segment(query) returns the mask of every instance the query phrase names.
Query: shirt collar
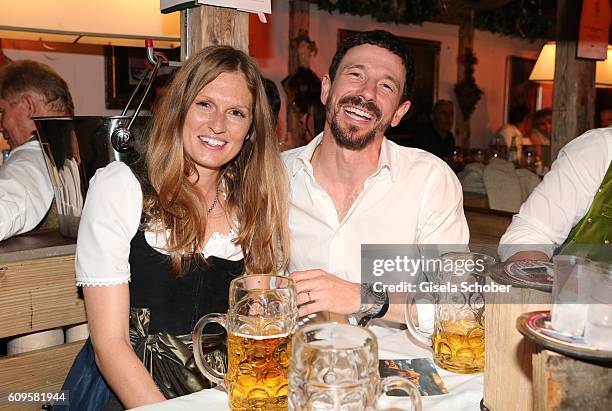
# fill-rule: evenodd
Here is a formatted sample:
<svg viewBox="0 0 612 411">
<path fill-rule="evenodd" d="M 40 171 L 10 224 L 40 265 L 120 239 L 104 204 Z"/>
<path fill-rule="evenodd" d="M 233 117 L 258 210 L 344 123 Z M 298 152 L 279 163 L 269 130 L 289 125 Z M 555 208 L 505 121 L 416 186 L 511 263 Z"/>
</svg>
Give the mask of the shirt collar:
<svg viewBox="0 0 612 411">
<path fill-rule="evenodd" d="M 292 176 L 295 176 L 297 172 L 303 169 L 312 169 L 311 160 L 316 149 L 322 142 L 323 136 L 323 131 L 313 139 L 313 140 L 303 147 L 299 154 L 297 156 L 292 168 Z M 378 165 L 376 170 L 372 176 L 376 176 L 384 169 L 391 171 L 391 176 L 394 181 L 396 174 L 394 172 L 397 167 L 393 167 L 392 164 L 394 155 L 393 144 L 385 137 L 382 142 Z"/>
<path fill-rule="evenodd" d="M 297 156 L 292 169 L 292 176 L 295 176 L 297 172 L 303 169 L 312 168 L 311 161 L 312 158 L 317 146 L 321 144 L 323 136 L 323 131 L 314 138 L 308 144 L 302 148 Z"/>
</svg>

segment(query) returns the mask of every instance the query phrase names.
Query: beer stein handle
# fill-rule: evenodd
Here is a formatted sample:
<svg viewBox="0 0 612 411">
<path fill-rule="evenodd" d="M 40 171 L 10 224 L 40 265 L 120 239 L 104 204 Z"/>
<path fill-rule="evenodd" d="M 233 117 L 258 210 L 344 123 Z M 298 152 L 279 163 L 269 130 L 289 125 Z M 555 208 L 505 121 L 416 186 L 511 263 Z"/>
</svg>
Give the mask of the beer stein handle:
<svg viewBox="0 0 612 411">
<path fill-rule="evenodd" d="M 409 298 L 405 306 L 405 312 L 404 312 L 407 329 L 410 334 L 420 343 L 429 347 L 433 346 L 433 343 L 429 335 L 424 333 L 418 329 L 414 322 L 413 316 L 411 315 L 412 307 L 416 307 L 416 303 L 413 296 L 409 296 Z"/>
<path fill-rule="evenodd" d="M 206 376 L 210 381 L 222 386 L 224 386 L 224 382 L 225 374 L 221 373 L 213 368 L 206 360 L 203 353 L 201 340 L 204 327 L 210 323 L 217 323 L 227 330 L 227 314 L 215 314 L 208 314 L 199 319 L 194 329 L 192 336 L 194 358 L 197 366 L 204 376 Z"/>
<path fill-rule="evenodd" d="M 383 379 L 379 382 L 379 392 L 383 393 L 387 393 L 392 390 L 401 390 L 407 394 L 411 403 L 410 411 L 421 411 L 422 409 L 421 396 L 416 386 L 409 380 L 405 378 L 397 376 L 391 376 Z"/>
</svg>

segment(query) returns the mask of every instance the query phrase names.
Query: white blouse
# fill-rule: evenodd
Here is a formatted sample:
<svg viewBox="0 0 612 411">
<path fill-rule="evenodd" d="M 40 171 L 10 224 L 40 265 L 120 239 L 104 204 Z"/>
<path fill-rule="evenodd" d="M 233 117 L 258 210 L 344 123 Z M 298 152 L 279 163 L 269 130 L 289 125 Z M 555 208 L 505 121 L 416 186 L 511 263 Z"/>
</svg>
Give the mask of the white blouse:
<svg viewBox="0 0 612 411">
<path fill-rule="evenodd" d="M 129 263 L 130 243 L 137 231 L 140 223 L 142 210 L 142 191 L 139 183 L 129 167 L 124 162 L 112 162 L 104 168 L 98 170 L 91 180 L 80 222 L 76 253 L 76 280 L 78 286 L 115 285 L 124 284 L 130 281 L 130 267 Z M 201 252 L 206 258 L 210 256 L 236 261 L 243 258 L 241 247 L 234 242 L 238 234 L 233 229 L 227 234 L 214 232 Z M 168 254 L 165 249 L 167 232 L 147 232 L 144 236 L 148 244 L 161 253 Z"/>
</svg>

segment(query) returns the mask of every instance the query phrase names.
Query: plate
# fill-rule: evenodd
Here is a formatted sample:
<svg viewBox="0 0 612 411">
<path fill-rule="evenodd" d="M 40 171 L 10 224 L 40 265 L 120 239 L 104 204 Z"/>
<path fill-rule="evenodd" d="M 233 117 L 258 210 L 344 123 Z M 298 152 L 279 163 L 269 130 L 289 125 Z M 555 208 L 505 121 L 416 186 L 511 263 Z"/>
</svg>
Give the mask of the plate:
<svg viewBox="0 0 612 411">
<path fill-rule="evenodd" d="M 490 274 L 492 279 L 501 284 L 510 285 L 521 288 L 529 288 L 547 292 L 552 292 L 554 273 L 552 263 L 526 260 L 503 263 L 498 263 L 491 267 Z"/>
<path fill-rule="evenodd" d="M 555 330 L 550 326 L 551 316 L 550 311 L 536 311 L 523 314 L 517 320 L 516 325 L 519 332 L 539 345 L 547 349 L 569 356 L 584 360 L 600 362 L 612 363 L 612 350 L 604 349 L 589 345 L 585 342 L 583 337 L 575 337 Z"/>
</svg>

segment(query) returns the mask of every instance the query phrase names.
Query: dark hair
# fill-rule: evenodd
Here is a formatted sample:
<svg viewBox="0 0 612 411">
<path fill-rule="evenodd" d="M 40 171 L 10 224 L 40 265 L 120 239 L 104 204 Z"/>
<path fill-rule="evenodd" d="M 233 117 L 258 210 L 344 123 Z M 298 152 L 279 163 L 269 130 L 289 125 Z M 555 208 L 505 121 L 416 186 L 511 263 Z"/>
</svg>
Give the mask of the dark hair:
<svg viewBox="0 0 612 411">
<path fill-rule="evenodd" d="M 74 104 L 67 84 L 50 66 L 31 60 L 22 60 L 8 63 L 0 68 L 0 95 L 4 99 L 29 92 L 33 92 L 43 97 L 46 104 L 50 110 L 65 113 L 71 116 L 74 115 Z"/>
<path fill-rule="evenodd" d="M 522 105 L 518 105 L 513 107 L 512 107 L 508 115 L 508 122 L 511 124 L 516 124 L 520 123 L 529 115 L 530 111 L 526 106 Z"/>
<path fill-rule="evenodd" d="M 176 70 L 170 71 L 172 72 L 161 74 L 156 76 L 152 83 L 152 88 L 155 89 L 159 88 L 166 87 L 169 85 L 173 78 L 176 72 Z"/>
<path fill-rule="evenodd" d="M 451 105 L 454 109 L 454 105 L 452 101 L 451 100 L 439 99 L 441 100 L 437 100 L 433 106 L 432 111 L 432 113 L 435 113 L 438 109 L 440 106 L 447 105 Z"/>
<path fill-rule="evenodd" d="M 281 104 L 280 95 L 277 87 L 273 81 L 267 78 L 262 78 L 262 80 L 264 87 L 273 116 L 273 122 L 276 124 L 278 121 L 278 117 L 280 110 Z"/>
<path fill-rule="evenodd" d="M 414 82 L 415 70 L 412 56 L 406 49 L 398 37 L 384 30 L 374 30 L 372 31 L 360 32 L 344 40 L 336 52 L 329 68 L 329 77 L 333 81 L 340 63 L 343 58 L 350 49 L 361 45 L 368 44 L 383 48 L 398 56 L 402 60 L 406 73 L 405 82 L 401 100 L 402 102 L 410 99 Z"/>
<path fill-rule="evenodd" d="M 546 109 L 542 109 L 535 112 L 533 119 L 534 124 L 538 125 L 537 124 L 542 121 L 548 116 L 552 116 L 552 110 L 549 108 L 544 108 Z"/>
</svg>

